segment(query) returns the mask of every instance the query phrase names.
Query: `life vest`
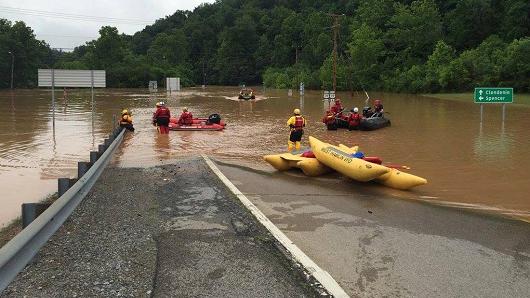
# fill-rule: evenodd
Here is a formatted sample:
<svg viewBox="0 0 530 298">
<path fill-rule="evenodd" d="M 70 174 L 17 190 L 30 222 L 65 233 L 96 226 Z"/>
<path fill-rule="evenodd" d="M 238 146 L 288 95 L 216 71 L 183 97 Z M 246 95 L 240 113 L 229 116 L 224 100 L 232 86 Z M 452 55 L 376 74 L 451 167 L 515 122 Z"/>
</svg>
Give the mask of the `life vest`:
<svg viewBox="0 0 530 298">
<path fill-rule="evenodd" d="M 333 115 L 332 111 L 328 110 L 322 120 L 323 123 L 328 124 L 328 123 L 333 121 L 335 120 L 334 117 L 334 113 Z"/>
<path fill-rule="evenodd" d="M 169 119 L 170 117 L 170 110 L 165 107 L 161 107 L 157 109 L 154 116 L 155 119 L 161 118 L 165 118 Z"/>
<path fill-rule="evenodd" d="M 305 122 L 303 117 L 301 116 L 295 116 L 295 121 L 293 126 L 294 130 L 302 130 L 305 125 L 304 122 Z"/>
<path fill-rule="evenodd" d="M 132 123 L 132 118 L 127 114 L 123 114 L 121 118 L 120 124 L 128 124 Z"/>
<path fill-rule="evenodd" d="M 330 110 L 334 114 L 340 113 L 342 110 L 343 109 L 341 104 L 336 104 L 332 106 Z"/>
<path fill-rule="evenodd" d="M 356 113 L 351 113 L 349 117 L 349 125 L 351 126 L 355 126 L 359 125 L 361 117 L 360 114 Z"/>
<path fill-rule="evenodd" d="M 383 111 L 383 106 L 382 104 L 378 104 L 377 106 L 376 104 L 374 108 L 375 112 L 379 112 L 378 113 Z"/>
<path fill-rule="evenodd" d="M 193 117 L 191 113 L 189 112 L 183 112 L 180 117 L 179 122 L 180 123 L 186 125 L 191 125 L 193 122 Z"/>
</svg>

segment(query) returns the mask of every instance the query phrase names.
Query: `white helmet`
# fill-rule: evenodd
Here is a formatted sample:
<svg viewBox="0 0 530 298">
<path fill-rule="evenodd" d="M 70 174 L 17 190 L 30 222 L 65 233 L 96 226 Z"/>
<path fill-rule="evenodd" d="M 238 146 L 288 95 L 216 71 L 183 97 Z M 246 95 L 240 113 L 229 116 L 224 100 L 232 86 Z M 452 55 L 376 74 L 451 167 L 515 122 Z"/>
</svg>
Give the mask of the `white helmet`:
<svg viewBox="0 0 530 298">
<path fill-rule="evenodd" d="M 357 113 L 359 110 L 356 106 L 354 109 L 354 113 L 355 111 Z"/>
</svg>

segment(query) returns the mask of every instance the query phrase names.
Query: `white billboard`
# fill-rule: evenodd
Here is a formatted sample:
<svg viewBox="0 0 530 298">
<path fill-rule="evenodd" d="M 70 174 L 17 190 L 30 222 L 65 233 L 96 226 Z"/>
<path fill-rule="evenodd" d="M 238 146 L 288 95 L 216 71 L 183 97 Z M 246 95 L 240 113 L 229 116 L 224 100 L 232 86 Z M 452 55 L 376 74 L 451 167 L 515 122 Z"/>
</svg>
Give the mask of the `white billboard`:
<svg viewBox="0 0 530 298">
<path fill-rule="evenodd" d="M 52 87 L 52 83 L 54 87 L 92 87 L 106 88 L 106 74 L 105 70 L 75 70 L 53 69 L 38 69 L 38 87 Z"/>
</svg>

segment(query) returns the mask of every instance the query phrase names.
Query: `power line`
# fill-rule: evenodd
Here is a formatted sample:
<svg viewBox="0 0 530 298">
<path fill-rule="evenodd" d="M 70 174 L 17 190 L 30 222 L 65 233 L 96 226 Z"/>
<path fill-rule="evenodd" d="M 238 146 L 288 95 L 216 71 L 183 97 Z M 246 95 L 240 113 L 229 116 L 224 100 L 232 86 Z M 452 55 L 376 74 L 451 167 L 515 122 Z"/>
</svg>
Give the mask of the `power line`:
<svg viewBox="0 0 530 298">
<path fill-rule="evenodd" d="M 67 13 L 37 10 L 19 8 L 3 6 L 0 6 L 0 12 L 19 14 L 33 16 L 49 18 L 54 18 L 71 20 L 82 21 L 105 23 L 127 24 L 134 25 L 144 25 L 151 24 L 154 22 L 152 21 L 137 19 L 115 18 L 112 17 L 84 15 Z"/>
</svg>

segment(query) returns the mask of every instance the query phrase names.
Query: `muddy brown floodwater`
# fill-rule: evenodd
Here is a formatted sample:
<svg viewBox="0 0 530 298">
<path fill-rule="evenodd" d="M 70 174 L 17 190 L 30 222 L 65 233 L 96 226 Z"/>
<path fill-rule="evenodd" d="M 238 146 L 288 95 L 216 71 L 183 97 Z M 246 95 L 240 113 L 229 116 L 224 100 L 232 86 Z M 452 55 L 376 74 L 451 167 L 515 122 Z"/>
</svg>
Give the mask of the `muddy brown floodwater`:
<svg viewBox="0 0 530 298">
<path fill-rule="evenodd" d="M 97 89 L 93 118 L 89 90 L 70 90 L 66 101 L 58 91 L 54 129 L 51 108 L 51 91 L 42 89 L 32 90 L 0 91 L 0 225 L 19 215 L 21 202 L 36 202 L 57 189 L 56 177 L 75 177 L 77 161 L 88 160 L 90 150 L 95 150 L 110 131 L 112 118 L 124 108 L 132 110 L 136 132 L 127 136 L 115 159 L 116 164 L 127 167 L 148 166 L 166 162 L 179 156 L 204 153 L 226 161 L 271 171 L 270 167 L 262 161 L 262 155 L 285 151 L 288 133 L 285 124 L 294 108 L 300 107 L 308 122 L 302 145 L 307 146 L 307 136 L 312 135 L 331 143 L 358 144 L 366 155 L 383 157 L 384 161 L 411 166 L 411 173 L 427 178 L 429 184 L 407 192 L 394 190 L 374 185 L 374 191 L 395 198 L 421 200 L 439 204 L 498 213 L 527 220 L 530 220 L 530 139 L 527 132 L 530 125 L 529 108 L 508 106 L 506 123 L 501 125 L 501 106 L 485 106 L 484 125 L 480 125 L 479 107 L 471 102 L 448 101 L 414 95 L 382 93 L 371 93 L 371 98 L 381 98 L 392 122 L 392 127 L 370 132 L 340 130 L 328 132 L 320 121 L 329 103 L 322 100 L 320 91 L 307 91 L 303 99 L 296 94 L 288 98 L 286 90 L 264 90 L 256 88 L 257 97 L 255 101 L 237 101 L 238 89 L 233 87 L 209 87 L 205 88 L 189 88 L 177 94 L 151 93 L 143 89 Z M 207 116 L 212 113 L 219 113 L 228 125 L 223 132 L 172 132 L 168 135 L 158 135 L 150 122 L 155 103 L 164 100 L 174 114 L 179 114 L 182 107 L 186 105 L 195 116 Z M 338 93 L 347 108 L 364 106 L 364 95 L 360 93 Z"/>
</svg>

